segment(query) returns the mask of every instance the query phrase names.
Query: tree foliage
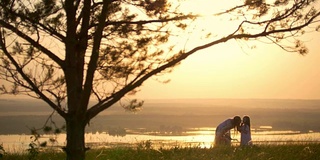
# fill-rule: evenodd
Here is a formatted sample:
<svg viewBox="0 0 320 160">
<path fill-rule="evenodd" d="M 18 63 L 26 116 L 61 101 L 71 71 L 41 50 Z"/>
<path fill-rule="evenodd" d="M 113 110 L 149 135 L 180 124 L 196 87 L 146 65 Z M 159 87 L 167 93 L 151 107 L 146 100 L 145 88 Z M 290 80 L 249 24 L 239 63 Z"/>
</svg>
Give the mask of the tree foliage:
<svg viewBox="0 0 320 160">
<path fill-rule="evenodd" d="M 193 30 L 192 23 L 202 16 L 195 13 L 188 14 L 180 9 L 178 4 L 184 1 L 154 0 L 66 0 L 1 0 L 0 5 L 0 62 L 0 79 L 11 85 L 2 85 L 0 89 L 1 93 L 10 94 L 23 94 L 44 100 L 47 104 L 67 121 L 67 133 L 73 121 L 79 123 L 83 129 L 88 122 L 103 110 L 107 109 L 126 95 L 134 94 L 145 81 L 151 77 L 170 72 L 176 66 L 186 58 L 200 50 L 234 39 L 243 41 L 265 39 L 277 45 L 287 51 L 292 51 L 306 54 L 307 50 L 299 36 L 312 30 L 319 30 L 319 7 L 317 0 L 269 0 L 249 0 L 237 1 L 234 6 L 219 12 L 214 13 L 211 17 L 227 17 L 237 23 L 234 30 L 227 34 L 218 36 L 208 36 L 214 35 L 213 31 L 203 32 L 209 42 L 189 49 L 181 48 L 172 43 L 171 39 Z M 137 110 L 143 103 L 134 100 L 123 106 L 130 110 Z M 292 38 L 295 42 L 289 46 L 282 40 Z M 89 102 L 91 98 L 97 99 L 97 104 L 89 106 Z M 67 144 L 70 143 L 67 136 Z M 83 151 L 84 145 L 80 145 Z M 306 28 L 311 26 L 315 28 Z"/>
</svg>

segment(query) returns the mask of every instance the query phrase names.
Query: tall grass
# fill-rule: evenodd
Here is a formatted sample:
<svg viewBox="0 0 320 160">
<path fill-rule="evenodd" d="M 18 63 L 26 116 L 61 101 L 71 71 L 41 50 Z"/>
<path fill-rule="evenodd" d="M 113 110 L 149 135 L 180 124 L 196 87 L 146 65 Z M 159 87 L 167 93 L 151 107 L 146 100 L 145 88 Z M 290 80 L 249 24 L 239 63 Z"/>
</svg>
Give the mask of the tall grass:
<svg viewBox="0 0 320 160">
<path fill-rule="evenodd" d="M 188 147 L 175 147 L 167 149 L 153 149 L 151 145 L 147 147 L 139 145 L 133 148 L 131 147 L 119 147 L 89 150 L 86 155 L 86 160 L 320 160 L 320 144 L 293 144 L 289 145 L 260 145 L 249 147 L 216 147 L 210 148 Z M 62 160 L 66 158 L 64 152 L 42 152 L 37 155 L 38 156 L 31 158 L 35 160 Z M 9 153 L 3 155 L 2 160 L 30 160 L 28 153 L 20 154 L 7 154 Z"/>
</svg>

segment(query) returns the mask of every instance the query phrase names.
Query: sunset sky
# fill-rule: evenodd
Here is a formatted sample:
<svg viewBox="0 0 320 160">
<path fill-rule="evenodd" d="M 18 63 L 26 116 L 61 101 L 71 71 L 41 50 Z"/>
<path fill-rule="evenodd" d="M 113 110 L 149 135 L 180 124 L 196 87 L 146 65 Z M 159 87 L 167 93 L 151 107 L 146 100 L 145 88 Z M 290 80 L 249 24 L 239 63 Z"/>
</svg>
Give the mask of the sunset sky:
<svg viewBox="0 0 320 160">
<path fill-rule="evenodd" d="M 186 60 L 171 73 L 166 76 L 160 77 L 160 79 L 171 79 L 171 82 L 167 84 L 161 84 L 153 79 L 147 81 L 136 96 L 140 98 L 148 99 L 159 98 L 257 98 L 302 99 L 320 99 L 320 52 L 319 50 L 320 34 L 315 34 L 310 37 L 310 42 L 306 43 L 310 51 L 307 55 L 303 56 L 296 53 L 288 53 L 273 45 L 260 44 L 257 49 L 242 51 L 239 46 L 232 43 L 228 43 L 211 48 L 198 53 Z M 224 53 L 218 52 L 224 47 Z M 227 45 L 233 45 L 232 48 Z"/>
<path fill-rule="evenodd" d="M 145 99 L 164 98 L 259 98 L 296 99 L 320 99 L 320 32 L 315 32 L 306 34 L 301 38 L 305 43 L 309 50 L 308 54 L 303 56 L 296 53 L 286 52 L 276 45 L 256 42 L 252 44 L 258 47 L 255 49 L 251 49 L 246 42 L 240 43 L 233 40 L 226 43 L 215 46 L 197 53 L 191 56 L 175 69 L 174 72 L 158 78 L 163 81 L 169 79 L 172 81 L 167 84 L 162 84 L 156 81 L 155 78 L 148 80 L 141 88 L 141 92 L 134 97 Z M 187 10 L 197 11 L 201 14 L 208 15 L 219 12 L 220 3 L 209 5 L 201 0 L 195 5 L 191 3 L 185 6 Z M 228 34 L 236 25 L 229 26 L 225 25 L 230 23 L 228 19 L 217 22 L 221 23 L 220 28 L 215 28 L 212 30 L 214 34 L 224 31 Z M 204 20 L 196 25 L 204 28 L 204 24 L 209 29 L 218 26 L 216 21 Z M 190 43 L 188 37 L 181 40 L 189 46 L 194 46 L 195 41 Z"/>
<path fill-rule="evenodd" d="M 290 53 L 273 44 L 268 44 L 261 42 L 241 42 L 233 40 L 212 47 L 198 52 L 184 60 L 181 65 L 177 66 L 173 72 L 160 77 L 154 77 L 146 81 L 135 96 L 130 97 L 142 99 L 159 99 L 168 98 L 172 99 L 181 98 L 248 98 L 271 99 L 320 99 L 320 32 L 307 33 L 301 38 L 305 43 L 309 50 L 308 54 L 303 56 L 296 53 Z M 213 4 L 208 4 L 208 0 L 199 0 L 194 3 L 181 3 L 181 7 L 188 12 L 194 12 L 204 16 L 200 20 L 191 24 L 198 30 L 204 30 L 218 36 L 225 35 L 232 32 L 238 26 L 237 23 L 230 22 L 228 18 L 211 16 L 214 14 L 230 8 L 231 2 L 243 2 L 238 0 L 230 0 L 230 3 L 226 4 L 219 1 L 209 1 Z M 177 40 L 181 46 L 185 46 L 187 51 L 205 42 L 195 37 L 199 34 L 195 31 L 192 33 L 184 36 L 180 36 Z M 164 80 L 172 80 L 166 84 L 159 83 L 156 79 Z M 257 45 L 255 49 L 249 48 L 253 45 Z"/>
</svg>

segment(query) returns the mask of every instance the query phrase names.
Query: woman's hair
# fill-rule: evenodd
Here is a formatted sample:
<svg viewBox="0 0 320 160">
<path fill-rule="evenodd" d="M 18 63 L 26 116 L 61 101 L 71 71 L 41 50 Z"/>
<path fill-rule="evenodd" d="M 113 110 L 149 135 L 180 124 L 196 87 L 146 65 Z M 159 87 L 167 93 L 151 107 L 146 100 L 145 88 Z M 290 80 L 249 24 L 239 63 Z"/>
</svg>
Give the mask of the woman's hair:
<svg viewBox="0 0 320 160">
<path fill-rule="evenodd" d="M 250 117 L 248 116 L 244 116 L 243 119 L 243 123 L 249 126 L 250 128 Z"/>
<path fill-rule="evenodd" d="M 233 119 L 233 125 L 235 126 L 239 126 L 241 122 L 241 118 L 239 116 L 235 116 Z"/>
<path fill-rule="evenodd" d="M 238 131 L 238 128 L 241 122 L 241 118 L 239 116 L 235 116 L 233 119 L 234 130 L 235 132 Z"/>
</svg>

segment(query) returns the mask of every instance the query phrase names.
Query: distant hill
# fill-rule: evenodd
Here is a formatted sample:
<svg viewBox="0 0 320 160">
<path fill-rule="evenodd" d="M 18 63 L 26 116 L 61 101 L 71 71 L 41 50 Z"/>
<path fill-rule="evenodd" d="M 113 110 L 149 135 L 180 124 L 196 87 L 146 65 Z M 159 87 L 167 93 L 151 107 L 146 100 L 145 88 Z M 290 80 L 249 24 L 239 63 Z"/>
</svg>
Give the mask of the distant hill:
<svg viewBox="0 0 320 160">
<path fill-rule="evenodd" d="M 271 126 L 276 130 L 289 130 L 310 131 L 308 130 L 320 131 L 318 117 L 320 114 L 320 100 L 285 100 L 263 99 L 165 99 L 159 100 L 146 100 L 142 110 L 136 113 L 127 112 L 121 107 L 118 104 L 104 111 L 91 121 L 87 128 L 87 132 L 106 131 L 109 127 L 133 128 L 145 128 L 149 130 L 157 130 L 161 127 L 166 126 L 177 126 L 182 128 L 215 127 L 222 121 L 235 115 L 250 115 L 253 128 L 257 129 L 261 126 Z M 34 100 L 4 99 L 0 99 L 0 134 L 27 134 L 30 132 L 28 128 L 35 127 L 40 128 L 52 111 L 44 102 Z M 60 126 L 64 123 L 62 118 L 56 115 L 54 119 Z"/>
</svg>

